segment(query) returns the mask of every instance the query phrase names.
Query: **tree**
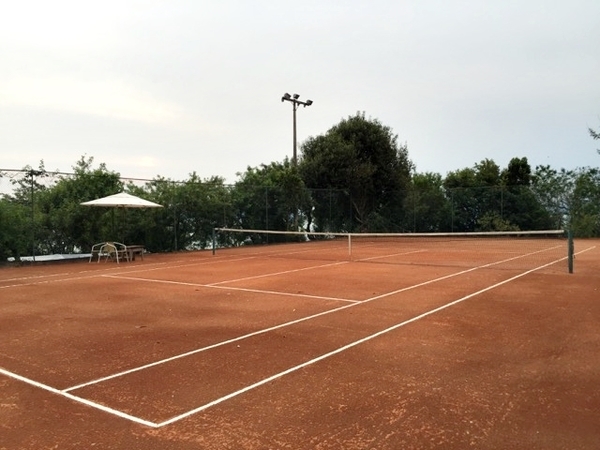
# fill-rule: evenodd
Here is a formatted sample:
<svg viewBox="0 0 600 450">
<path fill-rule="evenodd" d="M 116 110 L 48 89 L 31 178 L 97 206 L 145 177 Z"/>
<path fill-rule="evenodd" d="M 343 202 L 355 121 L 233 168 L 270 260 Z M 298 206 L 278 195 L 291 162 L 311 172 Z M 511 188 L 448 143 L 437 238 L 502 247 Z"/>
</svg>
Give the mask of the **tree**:
<svg viewBox="0 0 600 450">
<path fill-rule="evenodd" d="M 563 169 L 559 171 L 547 165 L 537 166 L 532 176 L 531 188 L 534 195 L 539 203 L 549 215 L 551 227 L 559 229 L 568 227 L 572 201 L 572 195 L 574 188 L 574 172 Z"/>
<path fill-rule="evenodd" d="M 562 169 L 558 171 L 546 166 L 538 166 L 533 177 L 533 188 L 536 195 L 550 213 L 558 228 L 570 229 L 576 237 L 600 237 L 600 170 L 596 168 L 580 168 L 573 170 Z"/>
<path fill-rule="evenodd" d="M 478 199 L 477 192 L 478 183 L 476 170 L 472 168 L 466 168 L 448 173 L 443 183 L 446 194 L 451 204 L 451 231 L 458 231 L 462 232 L 475 231 L 480 214 L 481 206 Z"/>
<path fill-rule="evenodd" d="M 43 217 L 42 223 L 46 233 L 44 244 L 44 251 L 48 253 L 71 253 L 89 249 L 96 242 L 104 240 L 115 240 L 114 217 L 114 211 L 104 208 L 89 208 L 81 205 L 82 202 L 117 193 L 123 190 L 123 186 L 119 173 L 109 171 L 103 162 L 97 168 L 93 168 L 93 157 L 82 156 L 73 167 L 73 175 L 61 175 L 55 185 L 39 193 L 39 210 Z"/>
<path fill-rule="evenodd" d="M 12 179 L 11 183 L 15 186 L 13 195 L 6 197 L 13 205 L 11 214 L 15 214 L 15 221 L 10 218 L 6 222 L 19 223 L 18 229 L 13 227 L 12 231 L 18 231 L 19 236 L 9 234 L 7 245 L 11 248 L 15 258 L 19 260 L 21 253 L 33 255 L 40 253 L 46 240 L 47 229 L 42 222 L 44 217 L 39 208 L 40 198 L 48 187 L 41 181 L 49 175 L 42 159 L 37 170 L 28 165 L 22 169 L 23 177 Z M 13 238 L 17 242 L 10 242 Z M 26 246 L 22 246 L 26 242 Z"/>
<path fill-rule="evenodd" d="M 504 184 L 508 186 L 529 186 L 531 182 L 531 168 L 526 157 L 521 158 L 512 158 L 506 170 L 502 174 Z"/>
<path fill-rule="evenodd" d="M 230 192 L 224 185 L 224 179 L 216 176 L 202 180 L 194 171 L 186 182 L 175 184 L 175 206 L 177 249 L 204 249 L 211 245 L 213 230 L 216 226 L 223 226 L 225 221 L 230 220 L 227 216 L 231 206 Z"/>
<path fill-rule="evenodd" d="M 348 218 L 348 207 L 342 203 L 338 205 L 334 213 L 341 228 L 333 231 L 392 231 L 400 229 L 403 218 L 403 201 L 409 188 L 411 171 L 413 166 L 409 159 L 406 145 L 398 145 L 397 138 L 390 128 L 381 124 L 378 120 L 365 118 L 364 114 L 358 113 L 333 126 L 325 135 L 310 138 L 303 144 L 299 170 L 305 185 L 312 189 L 345 191 L 351 207 L 351 217 Z M 315 197 L 315 213 L 325 210 L 320 203 L 324 199 Z M 324 229 L 323 216 L 317 216 L 314 221 L 318 229 Z"/>
<path fill-rule="evenodd" d="M 531 189 L 531 169 L 526 158 L 513 158 L 506 169 L 502 170 L 494 161 L 486 159 L 477 164 L 471 169 L 464 169 L 449 173 L 444 181 L 444 185 L 453 205 L 453 223 L 452 230 L 457 231 L 490 231 L 535 230 L 549 228 L 551 223 L 550 215 L 538 198 L 534 194 Z"/>
<path fill-rule="evenodd" d="M 575 173 L 573 195 L 570 211 L 571 225 L 574 235 L 581 237 L 591 237 L 600 236 L 600 170 L 596 168 L 579 169 Z"/>
<path fill-rule="evenodd" d="M 0 261 L 6 261 L 7 258 L 12 257 L 19 261 L 21 256 L 31 251 L 31 242 L 27 234 L 22 231 L 29 229 L 30 219 L 30 209 L 7 197 L 2 197 L 0 201 Z"/>
<path fill-rule="evenodd" d="M 287 231 L 297 231 L 309 222 L 308 214 L 311 209 L 311 201 L 297 168 L 286 158 L 283 163 L 275 162 L 255 168 L 248 167 L 234 187 L 232 194 L 234 211 L 233 221 L 232 225 L 239 228 Z"/>
<path fill-rule="evenodd" d="M 213 177 L 203 180 L 193 171 L 187 180 L 178 182 L 163 178 L 157 178 L 147 183 L 144 187 L 128 186 L 128 190 L 134 194 L 147 198 L 163 206 L 152 211 L 142 210 L 130 212 L 125 234 L 128 242 L 146 242 L 146 247 L 154 251 L 164 251 L 202 249 L 211 245 L 213 228 L 217 226 L 223 226 L 230 220 L 231 208 L 230 189 L 225 185 L 222 177 Z"/>
<path fill-rule="evenodd" d="M 407 221 L 404 227 L 405 231 L 420 232 L 439 232 L 451 230 L 451 205 L 445 194 L 441 175 L 434 173 L 417 174 L 412 175 L 412 186 L 409 194 L 405 200 L 405 208 Z"/>
<path fill-rule="evenodd" d="M 536 197 L 531 188 L 532 181 L 531 168 L 526 157 L 511 159 L 507 168 L 502 173 L 503 186 L 502 211 L 502 217 L 510 226 L 520 230 L 539 230 L 552 228 L 553 221 L 550 213 Z"/>
</svg>

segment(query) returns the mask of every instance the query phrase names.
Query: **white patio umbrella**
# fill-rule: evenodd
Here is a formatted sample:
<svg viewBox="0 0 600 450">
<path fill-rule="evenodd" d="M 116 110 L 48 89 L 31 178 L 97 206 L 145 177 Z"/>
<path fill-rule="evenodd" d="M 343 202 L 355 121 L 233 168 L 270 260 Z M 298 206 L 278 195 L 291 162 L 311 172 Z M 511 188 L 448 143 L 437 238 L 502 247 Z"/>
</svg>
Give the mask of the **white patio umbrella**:
<svg viewBox="0 0 600 450">
<path fill-rule="evenodd" d="M 93 200 L 81 203 L 81 205 L 88 206 L 133 208 L 149 208 L 164 207 L 161 205 L 124 192 L 119 193 Z"/>
<path fill-rule="evenodd" d="M 123 192 L 81 203 L 81 205 L 99 207 L 128 208 L 158 208 L 163 207 L 162 205 L 155 203 L 133 195 Z M 112 231 L 114 234 L 114 211 L 113 209 L 112 222 Z"/>
</svg>

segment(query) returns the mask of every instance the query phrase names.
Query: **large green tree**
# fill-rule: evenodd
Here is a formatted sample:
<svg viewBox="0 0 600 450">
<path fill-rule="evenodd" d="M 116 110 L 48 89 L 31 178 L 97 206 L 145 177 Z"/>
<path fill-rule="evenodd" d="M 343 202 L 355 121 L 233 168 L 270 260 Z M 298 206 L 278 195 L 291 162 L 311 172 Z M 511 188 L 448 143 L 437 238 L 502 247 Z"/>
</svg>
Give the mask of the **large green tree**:
<svg viewBox="0 0 600 450">
<path fill-rule="evenodd" d="M 538 230 L 554 228 L 551 214 L 538 199 L 535 195 L 532 189 L 532 171 L 527 158 L 514 158 L 509 162 L 508 166 L 502 173 L 502 181 L 503 185 L 502 194 L 502 218 L 515 229 L 522 230 Z"/>
<path fill-rule="evenodd" d="M 309 138 L 302 146 L 302 153 L 299 166 L 300 172 L 306 186 L 320 191 L 328 190 L 347 193 L 346 197 L 351 207 L 351 214 L 348 218 L 348 204 L 340 200 L 332 213 L 337 219 L 332 221 L 341 228 L 333 231 L 392 231 L 401 229 L 403 218 L 403 201 L 409 188 L 412 163 L 409 159 L 407 145 L 400 145 L 396 136 L 389 127 L 382 125 L 377 119 L 367 119 L 362 112 L 343 120 L 329 130 L 323 135 Z M 315 199 L 317 203 L 315 207 L 315 225 L 317 229 L 326 229 L 329 225 L 322 214 L 327 208 L 320 203 L 327 200 L 322 196 Z"/>
</svg>

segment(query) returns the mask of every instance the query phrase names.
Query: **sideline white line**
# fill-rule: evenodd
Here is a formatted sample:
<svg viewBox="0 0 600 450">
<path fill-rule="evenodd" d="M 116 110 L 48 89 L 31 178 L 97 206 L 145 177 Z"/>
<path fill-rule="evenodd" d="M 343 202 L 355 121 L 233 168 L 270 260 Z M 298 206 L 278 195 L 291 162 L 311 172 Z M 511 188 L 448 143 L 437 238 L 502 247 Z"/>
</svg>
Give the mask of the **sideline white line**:
<svg viewBox="0 0 600 450">
<path fill-rule="evenodd" d="M 513 257 L 501 261 L 495 262 L 453 273 L 429 280 L 393 291 L 369 298 L 360 302 L 345 305 L 315 314 L 256 331 L 234 338 L 180 354 L 150 363 L 103 377 L 64 389 L 63 392 L 68 392 L 130 374 L 202 352 L 239 341 L 255 336 L 310 320 L 319 317 L 379 299 L 418 288 L 477 270 L 510 261 L 519 257 Z M 160 280 L 149 280 L 141 278 L 140 280 L 155 282 L 180 283 Z M 524 257 L 529 256 L 538 252 L 534 252 L 521 256 Z M 219 288 L 227 289 L 224 286 Z M 291 296 L 296 294 L 287 294 Z"/>
<path fill-rule="evenodd" d="M 246 387 L 231 393 L 206 404 L 164 421 L 157 424 L 158 428 L 171 424 L 198 413 L 211 407 L 261 386 L 289 374 L 345 351 L 395 330 L 460 303 L 464 301 L 503 285 L 536 271 L 565 260 L 566 258 L 560 259 L 529 270 L 490 286 L 438 307 L 380 331 L 346 345 L 288 369 L 266 378 Z"/>
<path fill-rule="evenodd" d="M 14 373 L 1 368 L 0 369 L 0 373 L 6 376 L 57 395 L 63 396 L 77 402 L 122 418 L 137 423 L 150 427 L 156 428 L 159 425 L 154 422 L 148 421 L 140 418 L 89 400 L 65 392 Z"/>
</svg>

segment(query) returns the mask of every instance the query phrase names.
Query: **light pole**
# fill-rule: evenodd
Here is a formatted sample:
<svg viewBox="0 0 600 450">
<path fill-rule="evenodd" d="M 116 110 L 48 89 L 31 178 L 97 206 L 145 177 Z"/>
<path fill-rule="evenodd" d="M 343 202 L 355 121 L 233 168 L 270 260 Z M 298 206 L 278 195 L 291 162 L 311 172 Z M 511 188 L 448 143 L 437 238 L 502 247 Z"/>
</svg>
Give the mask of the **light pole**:
<svg viewBox="0 0 600 450">
<path fill-rule="evenodd" d="M 297 163 L 297 141 L 296 118 L 296 111 L 299 106 L 303 105 L 304 107 L 312 105 L 312 100 L 300 101 L 299 99 L 299 95 L 295 93 L 292 97 L 289 93 L 285 93 L 281 99 L 282 102 L 287 101 L 291 102 L 293 106 L 293 155 L 292 162 L 295 167 Z"/>
</svg>

